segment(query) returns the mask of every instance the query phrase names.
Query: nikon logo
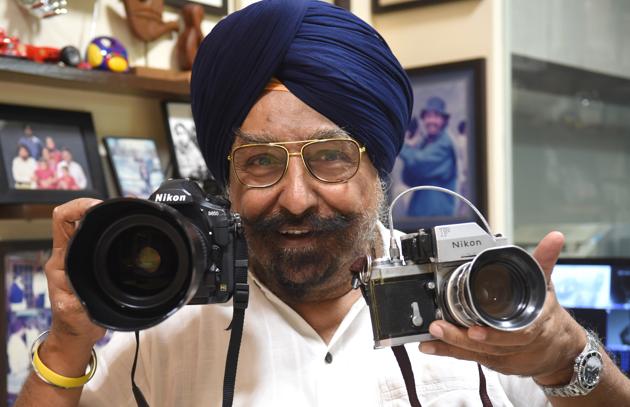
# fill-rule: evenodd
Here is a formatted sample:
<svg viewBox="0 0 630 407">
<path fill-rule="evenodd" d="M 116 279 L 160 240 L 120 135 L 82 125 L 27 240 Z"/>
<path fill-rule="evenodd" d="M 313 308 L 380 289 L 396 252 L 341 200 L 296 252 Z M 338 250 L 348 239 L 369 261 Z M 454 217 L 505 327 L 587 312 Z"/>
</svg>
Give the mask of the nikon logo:
<svg viewBox="0 0 630 407">
<path fill-rule="evenodd" d="M 162 193 L 156 195 L 155 200 L 158 202 L 184 202 L 186 199 L 186 195 L 175 195 L 168 193 Z"/>
<path fill-rule="evenodd" d="M 479 246 L 483 245 L 481 240 L 462 240 L 460 241 L 456 241 L 452 242 L 452 248 L 456 249 L 459 248 L 466 248 Z"/>
</svg>

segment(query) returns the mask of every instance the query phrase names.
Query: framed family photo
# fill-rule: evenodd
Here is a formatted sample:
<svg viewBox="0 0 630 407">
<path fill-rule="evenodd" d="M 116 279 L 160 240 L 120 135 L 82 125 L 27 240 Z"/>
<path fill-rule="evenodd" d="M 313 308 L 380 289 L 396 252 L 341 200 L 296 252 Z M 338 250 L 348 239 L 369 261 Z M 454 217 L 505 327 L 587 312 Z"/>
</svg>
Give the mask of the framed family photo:
<svg viewBox="0 0 630 407">
<path fill-rule="evenodd" d="M 147 199 L 153 191 L 157 189 L 164 180 L 164 175 L 161 163 L 159 159 L 157 148 L 154 140 L 146 138 L 124 137 L 105 137 L 104 142 L 108 155 L 108 159 L 114 175 L 119 196 Z"/>
<path fill-rule="evenodd" d="M 400 193 L 409 188 L 424 185 L 438 186 L 459 193 L 469 200 L 485 215 L 486 205 L 486 175 L 485 156 L 486 140 L 484 59 L 473 60 L 412 69 L 408 71 L 413 90 L 414 101 L 411 121 L 406 132 L 403 147 L 396 161 L 392 174 L 390 193 L 390 202 Z M 425 190 L 406 193 L 393 209 L 394 224 L 398 229 L 409 232 L 422 228 L 451 223 L 459 223 L 476 219 L 474 213 L 465 203 L 446 193 Z"/>
<path fill-rule="evenodd" d="M 166 0 L 165 3 L 172 6 L 181 7 L 189 3 L 202 5 L 204 8 L 206 13 L 209 14 L 223 16 L 227 14 L 227 0 Z"/>
<path fill-rule="evenodd" d="M 91 117 L 90 113 L 0 104 L 0 204 L 47 203 L 51 204 L 60 203 L 79 197 L 105 198 L 107 193 Z"/>
<path fill-rule="evenodd" d="M 0 241 L 0 292 L 5 304 L 5 311 L 0 323 L 0 329 L 6 341 L 5 349 L 0 354 L 0 392 L 0 405 L 13 406 L 23 384 L 31 370 L 30 348 L 34 340 L 44 331 L 50 328 L 51 320 L 50 301 L 44 267 L 51 254 L 52 241 L 47 240 L 37 240 L 33 241 Z M 111 331 L 94 346 L 97 351 L 108 343 L 112 335 Z"/>
</svg>

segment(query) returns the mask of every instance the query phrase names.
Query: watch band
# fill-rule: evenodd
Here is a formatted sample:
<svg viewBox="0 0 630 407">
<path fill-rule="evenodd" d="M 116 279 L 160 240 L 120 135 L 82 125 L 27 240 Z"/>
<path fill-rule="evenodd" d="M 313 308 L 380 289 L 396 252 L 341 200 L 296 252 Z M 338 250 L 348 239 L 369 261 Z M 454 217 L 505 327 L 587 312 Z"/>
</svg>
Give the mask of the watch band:
<svg viewBox="0 0 630 407">
<path fill-rule="evenodd" d="M 586 330 L 587 339 L 587 343 L 584 349 L 576 358 L 574 364 L 574 372 L 570 383 L 564 386 L 541 386 L 546 396 L 561 397 L 574 397 L 586 395 L 596 387 L 600 380 L 603 363 L 603 359 L 600 350 L 600 343 L 596 335 L 590 331 Z"/>
</svg>

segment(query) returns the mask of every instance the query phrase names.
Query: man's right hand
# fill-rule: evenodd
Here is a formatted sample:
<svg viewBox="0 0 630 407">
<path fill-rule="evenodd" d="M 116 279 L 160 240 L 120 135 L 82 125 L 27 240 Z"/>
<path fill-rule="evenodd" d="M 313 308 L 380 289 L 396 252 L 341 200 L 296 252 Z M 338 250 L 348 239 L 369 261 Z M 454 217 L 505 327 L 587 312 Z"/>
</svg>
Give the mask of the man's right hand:
<svg viewBox="0 0 630 407">
<path fill-rule="evenodd" d="M 76 365 L 70 361 L 57 361 L 58 357 L 67 356 L 72 358 L 89 360 L 91 349 L 96 342 L 104 336 L 106 330 L 92 323 L 83 307 L 70 286 L 65 271 L 65 259 L 69 241 L 75 232 L 78 222 L 89 208 L 101 202 L 95 199 L 85 198 L 80 198 L 57 207 L 53 210 L 52 225 L 53 246 L 51 256 L 46 264 L 45 268 L 52 311 L 52 323 L 49 336 L 42 346 L 42 359 L 50 368 L 59 373 L 71 376 L 81 376 L 84 372 L 85 366 Z M 50 363 L 46 363 L 47 356 L 52 359 Z M 77 352 L 83 356 L 77 358 Z M 53 365 L 53 359 L 58 366 Z"/>
</svg>

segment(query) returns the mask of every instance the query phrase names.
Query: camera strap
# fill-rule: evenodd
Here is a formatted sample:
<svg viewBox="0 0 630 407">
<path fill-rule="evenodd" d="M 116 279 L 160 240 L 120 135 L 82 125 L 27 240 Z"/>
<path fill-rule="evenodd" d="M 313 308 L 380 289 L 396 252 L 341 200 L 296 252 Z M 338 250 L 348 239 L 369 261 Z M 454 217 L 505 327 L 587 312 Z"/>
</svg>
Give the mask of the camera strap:
<svg viewBox="0 0 630 407">
<path fill-rule="evenodd" d="M 149 406 L 142 392 L 136 384 L 134 379 L 136 370 L 139 350 L 139 331 L 135 331 L 136 346 L 132 368 L 131 373 L 132 391 L 138 407 L 149 407 Z"/>
<path fill-rule="evenodd" d="M 231 331 L 224 376 L 223 391 L 223 407 L 231 407 L 233 400 L 238 360 L 244 322 L 244 317 L 245 311 L 248 305 L 249 295 L 249 287 L 247 281 L 248 260 L 247 253 L 247 247 L 244 238 L 237 238 L 235 241 L 235 269 L 234 273 L 235 285 L 233 296 L 233 317 L 232 321 L 227 329 Z"/>
<path fill-rule="evenodd" d="M 421 407 L 421 405 L 417 395 L 414 375 L 409 357 L 404 345 L 400 345 L 396 346 L 392 346 L 391 348 L 395 356 L 401 370 L 408 395 L 409 400 L 412 407 Z"/>
</svg>

